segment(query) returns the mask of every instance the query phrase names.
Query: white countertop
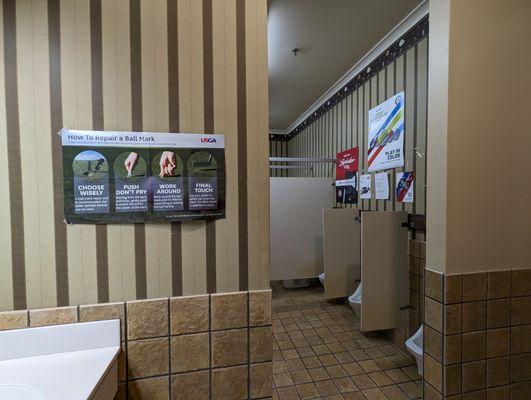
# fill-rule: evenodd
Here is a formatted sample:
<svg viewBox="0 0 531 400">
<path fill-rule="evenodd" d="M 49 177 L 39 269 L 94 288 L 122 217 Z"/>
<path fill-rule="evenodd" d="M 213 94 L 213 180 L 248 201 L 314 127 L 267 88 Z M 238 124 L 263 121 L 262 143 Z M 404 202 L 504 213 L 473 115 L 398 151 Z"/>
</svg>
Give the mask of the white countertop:
<svg viewBox="0 0 531 400">
<path fill-rule="evenodd" d="M 115 320 L 91 322 L 22 329 L 0 332 L 0 400 L 85 400 L 90 399 L 104 382 L 113 382 L 103 398 L 98 392 L 98 398 L 113 399 L 117 386 L 117 358 L 120 351 L 120 320 Z M 113 373 L 108 372 L 112 369 Z"/>
<path fill-rule="evenodd" d="M 110 366 L 120 351 L 119 347 L 104 348 L 57 354 L 9 360 L 0 362 L 0 385 L 4 384 L 30 386 L 40 393 L 44 399 L 63 400 L 89 399 Z M 0 400 L 14 400 L 12 399 L 3 399 L 0 394 Z"/>
</svg>

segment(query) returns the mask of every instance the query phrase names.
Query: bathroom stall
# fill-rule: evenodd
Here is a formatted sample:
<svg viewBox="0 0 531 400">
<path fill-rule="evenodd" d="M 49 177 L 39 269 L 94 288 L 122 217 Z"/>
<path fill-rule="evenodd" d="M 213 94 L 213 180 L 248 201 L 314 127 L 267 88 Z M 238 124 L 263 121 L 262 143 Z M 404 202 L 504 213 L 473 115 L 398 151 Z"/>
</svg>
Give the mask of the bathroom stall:
<svg viewBox="0 0 531 400">
<path fill-rule="evenodd" d="M 291 281 L 317 277 L 323 270 L 323 239 L 322 220 L 321 216 L 323 208 L 330 207 L 334 196 L 332 180 L 328 178 L 306 178 L 272 177 L 270 181 L 270 280 Z"/>
<path fill-rule="evenodd" d="M 323 257 L 325 298 L 338 298 L 350 296 L 349 302 L 360 318 L 362 331 L 369 331 L 393 329 L 404 325 L 405 321 L 404 307 L 409 303 L 408 283 L 407 244 L 408 239 L 407 220 L 407 212 L 395 211 L 361 211 L 355 208 L 331 208 L 323 210 Z"/>
<path fill-rule="evenodd" d="M 270 168 L 273 175 L 270 179 L 270 280 L 275 281 L 283 281 L 285 285 L 310 278 L 316 278 L 323 270 L 323 243 L 322 210 L 332 206 L 335 198 L 333 179 L 313 177 L 314 166 L 336 163 L 334 158 L 314 158 L 270 157 Z M 308 177 L 290 177 L 292 170 L 296 175 L 303 170 Z"/>
</svg>

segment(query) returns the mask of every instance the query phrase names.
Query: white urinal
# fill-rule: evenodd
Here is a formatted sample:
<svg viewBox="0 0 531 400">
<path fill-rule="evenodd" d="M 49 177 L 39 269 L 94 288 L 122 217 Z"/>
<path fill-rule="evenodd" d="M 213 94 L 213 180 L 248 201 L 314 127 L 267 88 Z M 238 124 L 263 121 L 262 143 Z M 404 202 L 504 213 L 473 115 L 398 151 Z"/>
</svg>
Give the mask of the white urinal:
<svg viewBox="0 0 531 400">
<path fill-rule="evenodd" d="M 318 277 L 320 282 L 324 287 L 325 281 L 325 273 L 324 272 L 320 274 L 319 275 Z"/>
<path fill-rule="evenodd" d="M 350 305 L 356 315 L 361 318 L 361 308 L 362 284 L 360 281 L 360 283 L 354 292 L 348 299 Z"/>
<path fill-rule="evenodd" d="M 423 325 L 421 325 L 417 332 L 405 342 L 406 347 L 410 354 L 414 356 L 417 362 L 418 370 L 419 375 L 423 376 Z"/>
</svg>

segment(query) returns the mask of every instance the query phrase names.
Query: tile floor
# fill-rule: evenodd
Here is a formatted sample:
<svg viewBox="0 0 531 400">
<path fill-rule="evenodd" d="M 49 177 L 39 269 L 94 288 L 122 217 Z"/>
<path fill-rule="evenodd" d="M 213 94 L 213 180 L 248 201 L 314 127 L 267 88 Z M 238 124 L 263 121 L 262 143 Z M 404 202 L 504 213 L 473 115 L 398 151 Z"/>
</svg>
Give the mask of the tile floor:
<svg viewBox="0 0 531 400">
<path fill-rule="evenodd" d="M 285 289 L 278 283 L 273 283 L 273 327 L 274 339 L 273 364 L 274 382 L 273 399 L 286 400 L 296 399 L 363 400 L 406 400 L 422 398 L 421 382 L 415 363 L 385 336 L 365 336 L 359 332 L 359 320 L 345 302 L 326 301 L 323 296 L 323 289 L 317 282 L 304 289 Z"/>
</svg>

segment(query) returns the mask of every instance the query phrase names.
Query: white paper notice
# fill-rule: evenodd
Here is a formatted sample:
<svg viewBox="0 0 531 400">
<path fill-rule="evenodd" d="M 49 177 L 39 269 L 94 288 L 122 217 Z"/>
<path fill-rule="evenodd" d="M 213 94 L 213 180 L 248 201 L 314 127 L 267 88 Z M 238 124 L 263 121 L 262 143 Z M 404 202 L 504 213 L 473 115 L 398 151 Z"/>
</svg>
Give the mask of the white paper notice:
<svg viewBox="0 0 531 400">
<path fill-rule="evenodd" d="M 387 200 L 389 197 L 389 186 L 388 175 L 385 171 L 384 173 L 379 173 L 375 174 L 375 189 L 376 199 L 383 200 Z"/>
<path fill-rule="evenodd" d="M 362 199 L 371 199 L 371 177 L 370 173 L 365 175 L 361 175 L 360 178 L 360 189 L 359 191 L 361 200 Z"/>
</svg>

